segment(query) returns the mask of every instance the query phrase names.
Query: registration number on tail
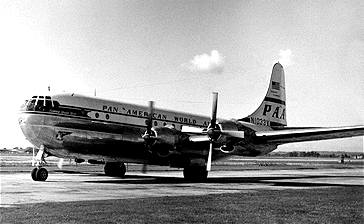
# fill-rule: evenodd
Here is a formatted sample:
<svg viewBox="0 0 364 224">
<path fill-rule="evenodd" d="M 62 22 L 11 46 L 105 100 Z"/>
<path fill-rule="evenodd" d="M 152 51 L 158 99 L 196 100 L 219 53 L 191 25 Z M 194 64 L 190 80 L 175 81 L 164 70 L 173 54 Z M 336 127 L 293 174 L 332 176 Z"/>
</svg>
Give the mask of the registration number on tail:
<svg viewBox="0 0 364 224">
<path fill-rule="evenodd" d="M 268 121 L 268 120 L 255 117 L 250 117 L 250 122 L 254 124 L 266 126 L 270 126 L 270 121 Z"/>
</svg>

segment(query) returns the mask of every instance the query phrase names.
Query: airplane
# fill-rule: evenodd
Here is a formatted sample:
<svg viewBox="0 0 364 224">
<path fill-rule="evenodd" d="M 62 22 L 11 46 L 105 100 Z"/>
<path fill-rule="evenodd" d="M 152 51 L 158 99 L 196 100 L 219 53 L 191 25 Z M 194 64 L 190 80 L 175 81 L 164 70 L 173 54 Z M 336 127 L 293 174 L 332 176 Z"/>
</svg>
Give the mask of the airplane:
<svg viewBox="0 0 364 224">
<path fill-rule="evenodd" d="M 217 109 L 218 93 L 213 93 L 212 117 L 154 108 L 154 102 L 150 101 L 149 107 L 69 93 L 65 93 L 49 95 L 37 95 L 27 99 L 20 109 L 18 121 L 21 129 L 25 136 L 39 151 L 36 157 L 37 164 L 30 174 L 34 181 L 46 181 L 48 173 L 45 167 L 45 158 L 52 155 L 61 158 L 75 159 L 76 163 L 87 161 L 92 164 L 104 164 L 104 174 L 110 176 L 124 177 L 126 172 L 125 163 L 132 163 L 156 165 L 183 168 L 184 178 L 189 181 L 205 181 L 210 170 L 212 161 L 232 156 L 258 156 L 267 154 L 275 149 L 280 145 L 288 143 L 360 136 L 364 135 L 364 125 L 340 127 L 288 127 L 286 113 L 285 76 L 283 66 L 278 62 L 273 67 L 268 90 L 264 99 L 258 108 L 251 115 L 238 119 L 217 119 Z"/>
</svg>

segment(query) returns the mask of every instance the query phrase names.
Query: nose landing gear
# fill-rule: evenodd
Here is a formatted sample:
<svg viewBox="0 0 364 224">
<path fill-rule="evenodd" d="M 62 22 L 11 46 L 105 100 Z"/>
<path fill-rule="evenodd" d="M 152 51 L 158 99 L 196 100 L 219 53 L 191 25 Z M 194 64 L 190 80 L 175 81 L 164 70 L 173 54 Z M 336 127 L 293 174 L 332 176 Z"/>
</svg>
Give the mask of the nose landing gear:
<svg viewBox="0 0 364 224">
<path fill-rule="evenodd" d="M 44 157 L 44 147 L 42 144 L 36 156 L 34 158 L 34 147 L 33 150 L 33 164 L 34 166 L 34 162 L 37 161 L 37 167 L 32 170 L 31 172 L 31 176 L 34 181 L 44 181 L 47 179 L 48 175 L 48 171 L 43 167 L 41 166 L 46 164 Z"/>
</svg>

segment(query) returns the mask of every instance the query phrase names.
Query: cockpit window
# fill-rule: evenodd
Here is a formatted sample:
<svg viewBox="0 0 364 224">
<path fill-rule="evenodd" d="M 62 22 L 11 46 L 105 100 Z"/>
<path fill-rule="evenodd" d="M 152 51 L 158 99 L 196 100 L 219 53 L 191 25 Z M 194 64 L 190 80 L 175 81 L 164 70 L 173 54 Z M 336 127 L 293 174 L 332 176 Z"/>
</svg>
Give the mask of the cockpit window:
<svg viewBox="0 0 364 224">
<path fill-rule="evenodd" d="M 50 100 L 46 100 L 45 103 L 45 107 L 48 108 L 52 108 L 52 101 Z"/>
<path fill-rule="evenodd" d="M 43 111 L 44 107 L 44 100 L 42 100 L 38 99 L 35 109 L 37 111 Z"/>
<path fill-rule="evenodd" d="M 29 101 L 29 105 L 33 105 L 34 106 L 36 102 L 36 99 L 33 99 Z"/>
<path fill-rule="evenodd" d="M 57 101 L 53 101 L 50 96 L 34 96 L 30 99 L 25 101 L 25 103 L 21 106 L 20 110 L 25 111 L 41 111 L 48 112 L 52 109 L 56 109 L 59 108 L 59 104 Z"/>
<path fill-rule="evenodd" d="M 38 100 L 37 102 L 37 106 L 44 106 L 44 100 Z"/>
</svg>

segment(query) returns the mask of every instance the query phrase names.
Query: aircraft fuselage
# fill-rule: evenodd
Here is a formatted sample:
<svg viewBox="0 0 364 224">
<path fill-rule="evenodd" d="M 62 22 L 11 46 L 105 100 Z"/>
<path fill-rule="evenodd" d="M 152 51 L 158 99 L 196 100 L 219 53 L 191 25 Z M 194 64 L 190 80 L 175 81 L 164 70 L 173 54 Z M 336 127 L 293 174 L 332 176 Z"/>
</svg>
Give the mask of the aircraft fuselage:
<svg viewBox="0 0 364 224">
<path fill-rule="evenodd" d="M 51 96 L 35 96 L 27 101 L 22 107 L 20 111 L 19 123 L 22 130 L 29 141 L 37 147 L 44 146 L 48 154 L 64 158 L 77 158 L 110 161 L 141 163 L 182 167 L 191 160 L 191 151 L 192 157 L 203 158 L 207 156 L 208 142 L 192 143 L 182 134 L 174 135 L 172 130 L 180 131 L 183 125 L 202 128 L 207 128 L 211 118 L 192 114 L 166 110 L 155 109 L 153 113 L 153 128 L 160 128 L 161 134 L 170 140 L 171 144 L 165 147 L 170 153 L 152 153 L 147 148 L 142 136 L 146 130 L 146 123 L 149 113 L 148 107 L 71 94 L 59 94 Z M 219 127 L 230 130 L 242 130 L 246 127 L 241 124 L 245 122 L 220 121 Z M 246 155 L 254 156 L 267 153 L 275 148 L 263 146 L 264 150 L 251 150 L 245 151 Z M 214 159 L 226 156 L 226 154 L 220 155 L 219 151 L 215 151 L 213 155 Z M 245 142 L 241 142 L 243 148 L 249 146 Z M 217 144 L 217 148 L 221 146 Z"/>
</svg>

